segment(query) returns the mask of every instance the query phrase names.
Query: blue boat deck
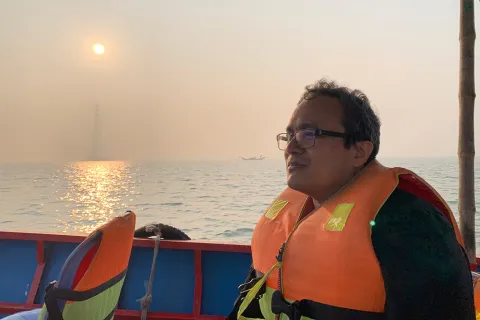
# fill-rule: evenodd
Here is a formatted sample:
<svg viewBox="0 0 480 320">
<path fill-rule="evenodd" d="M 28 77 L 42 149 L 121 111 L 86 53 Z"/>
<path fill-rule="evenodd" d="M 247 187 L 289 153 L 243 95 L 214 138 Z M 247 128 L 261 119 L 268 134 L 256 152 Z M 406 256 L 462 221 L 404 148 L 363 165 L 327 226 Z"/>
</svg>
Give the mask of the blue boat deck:
<svg viewBox="0 0 480 320">
<path fill-rule="evenodd" d="M 250 246 L 246 245 L 188 241 L 172 241 L 162 240 L 156 262 L 152 293 L 152 300 L 149 310 L 148 319 L 222 319 L 229 313 L 238 294 L 237 286 L 244 281 L 251 264 Z M 0 232 L 0 252 L 2 256 L 0 267 L 0 319 L 11 313 L 42 307 L 44 290 L 49 283 L 57 278 L 64 263 L 68 256 L 85 237 L 66 235 Z M 128 270 L 116 313 L 114 319 L 138 319 L 140 315 L 140 304 L 137 300 L 145 295 L 145 282 L 149 279 L 153 256 L 154 239 L 135 239 Z"/>
</svg>

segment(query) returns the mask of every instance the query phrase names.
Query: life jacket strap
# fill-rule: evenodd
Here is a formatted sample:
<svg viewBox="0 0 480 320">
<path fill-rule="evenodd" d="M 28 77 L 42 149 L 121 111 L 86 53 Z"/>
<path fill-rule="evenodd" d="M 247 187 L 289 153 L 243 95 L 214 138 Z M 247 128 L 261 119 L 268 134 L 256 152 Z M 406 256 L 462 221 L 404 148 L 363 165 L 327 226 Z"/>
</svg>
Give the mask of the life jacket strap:
<svg viewBox="0 0 480 320">
<path fill-rule="evenodd" d="M 252 265 L 250 268 L 248 275 L 244 282 L 237 287 L 240 293 L 234 303 L 234 307 L 228 316 L 223 320 L 237 320 L 237 314 L 240 306 L 248 293 L 255 285 L 262 278 L 256 276 L 256 272 Z M 260 296 L 264 294 L 266 290 L 266 285 L 264 283 L 257 294 L 248 307 L 244 311 L 243 315 L 248 318 L 263 318 L 260 308 L 259 303 Z"/>
<path fill-rule="evenodd" d="M 285 300 L 281 292 L 277 290 L 272 294 L 271 309 L 272 313 L 277 315 L 284 314 L 288 317 L 289 320 L 300 320 L 302 316 L 312 319 L 325 319 L 348 320 L 384 320 L 385 316 L 384 313 L 362 311 L 332 306 L 305 299 L 295 301 L 291 303 Z"/>
<path fill-rule="evenodd" d="M 45 290 L 45 296 L 44 298 L 49 320 L 63 320 L 62 312 L 58 305 L 58 300 L 73 301 L 84 301 L 89 299 L 101 293 L 110 288 L 122 280 L 126 276 L 127 269 L 126 269 L 120 273 L 116 276 L 96 287 L 86 291 L 76 291 L 69 289 L 64 289 L 55 287 L 56 281 L 52 281 Z"/>
<path fill-rule="evenodd" d="M 279 261 L 268 270 L 260 279 L 255 281 L 254 285 L 250 288 L 245 296 L 238 309 L 237 318 L 240 318 L 243 314 L 244 312 L 251 303 L 258 295 L 259 292 L 265 288 L 265 284 L 267 279 L 274 270 L 281 267 L 283 262 Z"/>
</svg>

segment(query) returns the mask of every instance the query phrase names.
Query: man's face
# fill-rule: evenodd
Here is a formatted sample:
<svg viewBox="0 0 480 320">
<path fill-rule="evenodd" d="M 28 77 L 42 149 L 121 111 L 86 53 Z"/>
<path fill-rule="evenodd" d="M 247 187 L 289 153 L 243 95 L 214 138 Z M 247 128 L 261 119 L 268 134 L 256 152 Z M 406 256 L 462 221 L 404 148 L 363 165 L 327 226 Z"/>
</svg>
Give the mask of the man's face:
<svg viewBox="0 0 480 320">
<path fill-rule="evenodd" d="M 353 177 L 355 169 L 355 148 L 345 149 L 343 137 L 319 136 L 314 138 L 314 145 L 308 148 L 303 148 L 294 138 L 287 146 L 284 153 L 287 169 L 287 182 L 289 187 L 313 197 L 317 194 L 334 192 Z M 287 127 L 287 133 L 293 135 L 301 129 L 321 129 L 341 133 L 345 132 L 342 122 L 342 107 L 337 99 L 326 96 L 320 96 L 310 100 L 304 100 L 294 111 Z"/>
</svg>

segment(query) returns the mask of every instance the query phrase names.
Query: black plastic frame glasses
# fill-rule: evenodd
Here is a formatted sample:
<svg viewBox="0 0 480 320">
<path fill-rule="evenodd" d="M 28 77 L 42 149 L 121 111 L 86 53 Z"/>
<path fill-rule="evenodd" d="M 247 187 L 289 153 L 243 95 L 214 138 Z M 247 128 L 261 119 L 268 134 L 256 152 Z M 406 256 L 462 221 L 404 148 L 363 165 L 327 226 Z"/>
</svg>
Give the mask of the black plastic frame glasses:
<svg viewBox="0 0 480 320">
<path fill-rule="evenodd" d="M 291 141 L 295 138 L 297 144 L 299 148 L 305 149 L 313 147 L 315 144 L 316 138 L 322 136 L 338 137 L 345 138 L 347 134 L 338 132 L 319 129 L 303 129 L 299 130 L 293 134 L 289 133 L 281 133 L 277 135 L 277 144 L 279 149 L 283 151 L 285 150 Z"/>
</svg>

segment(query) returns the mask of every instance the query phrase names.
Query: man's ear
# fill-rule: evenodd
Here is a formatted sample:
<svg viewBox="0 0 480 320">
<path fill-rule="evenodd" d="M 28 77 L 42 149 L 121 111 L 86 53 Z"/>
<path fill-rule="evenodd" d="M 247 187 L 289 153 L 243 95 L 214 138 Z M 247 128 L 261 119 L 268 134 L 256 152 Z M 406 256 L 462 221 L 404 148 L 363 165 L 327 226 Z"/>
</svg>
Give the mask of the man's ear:
<svg viewBox="0 0 480 320">
<path fill-rule="evenodd" d="M 360 141 L 352 145 L 352 147 L 354 151 L 354 166 L 357 167 L 363 167 L 369 158 L 372 152 L 374 147 L 372 142 L 368 141 Z"/>
</svg>

